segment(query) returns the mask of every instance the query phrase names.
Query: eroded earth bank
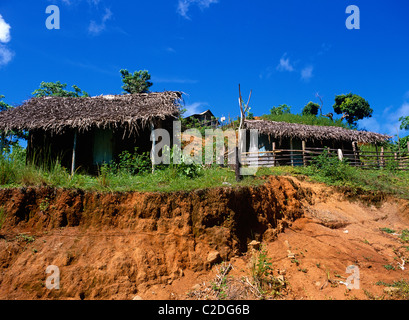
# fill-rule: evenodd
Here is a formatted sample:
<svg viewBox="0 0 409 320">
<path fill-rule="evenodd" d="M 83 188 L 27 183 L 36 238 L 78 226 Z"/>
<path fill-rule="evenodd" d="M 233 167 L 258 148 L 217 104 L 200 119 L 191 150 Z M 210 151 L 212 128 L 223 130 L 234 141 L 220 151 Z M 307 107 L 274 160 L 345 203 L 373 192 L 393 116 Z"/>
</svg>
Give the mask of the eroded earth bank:
<svg viewBox="0 0 409 320">
<path fill-rule="evenodd" d="M 409 244 L 401 234 L 409 228 L 409 206 L 407 201 L 375 195 L 356 195 L 353 199 L 343 192 L 291 177 L 271 177 L 265 184 L 257 187 L 224 188 L 172 193 L 100 193 L 42 187 L 0 190 L 0 299 L 155 299 L 259 299 L 259 291 L 251 289 L 252 265 L 255 250 L 248 245 L 257 240 L 267 253 L 271 276 L 281 281 L 280 290 L 271 295 L 266 287 L 264 298 L 293 299 L 344 299 L 401 298 L 389 284 L 399 281 L 409 281 L 409 276 L 405 263 L 409 258 Z M 48 289 L 46 268 L 51 265 L 58 266 L 60 273 L 60 289 Z M 359 267 L 359 289 L 347 290 L 345 283 L 350 274 L 345 273 L 350 264 Z M 223 265 L 228 267 L 222 287 L 215 288 Z"/>
</svg>

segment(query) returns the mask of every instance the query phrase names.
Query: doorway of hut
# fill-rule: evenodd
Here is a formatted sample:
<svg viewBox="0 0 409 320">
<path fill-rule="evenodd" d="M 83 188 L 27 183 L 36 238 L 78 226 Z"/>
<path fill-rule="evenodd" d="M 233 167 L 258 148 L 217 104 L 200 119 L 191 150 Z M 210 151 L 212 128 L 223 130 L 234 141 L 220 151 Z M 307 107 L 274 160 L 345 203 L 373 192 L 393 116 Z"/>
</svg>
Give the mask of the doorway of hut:
<svg viewBox="0 0 409 320">
<path fill-rule="evenodd" d="M 93 164 L 97 166 L 107 163 L 111 162 L 113 159 L 113 134 L 112 130 L 106 129 L 97 129 L 94 131 L 93 148 Z"/>
</svg>

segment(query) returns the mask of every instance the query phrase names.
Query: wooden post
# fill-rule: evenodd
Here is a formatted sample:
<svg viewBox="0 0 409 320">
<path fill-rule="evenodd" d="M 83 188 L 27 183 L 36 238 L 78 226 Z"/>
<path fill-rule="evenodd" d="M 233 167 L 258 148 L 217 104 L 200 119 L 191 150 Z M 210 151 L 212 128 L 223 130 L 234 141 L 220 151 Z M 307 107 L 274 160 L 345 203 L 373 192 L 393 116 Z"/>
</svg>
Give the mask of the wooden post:
<svg viewBox="0 0 409 320">
<path fill-rule="evenodd" d="M 273 152 L 273 167 L 277 166 L 276 165 L 276 154 L 277 153 Z M 276 142 L 273 142 L 272 146 L 272 150 L 275 151 L 276 149 Z"/>
<path fill-rule="evenodd" d="M 240 166 L 240 161 L 239 157 L 240 157 L 239 151 L 239 147 L 236 146 L 235 151 L 235 171 L 236 181 L 238 182 L 242 180 L 242 177 L 240 173 L 240 169 L 241 165 Z"/>
<path fill-rule="evenodd" d="M 74 175 L 76 166 L 76 156 L 77 138 L 77 129 L 74 129 L 74 136 L 73 147 L 72 158 L 71 175 Z"/>
<path fill-rule="evenodd" d="M 293 150 L 292 152 L 293 148 L 293 141 L 291 137 L 290 139 L 290 150 L 291 150 L 290 152 L 291 166 L 294 166 L 293 157 Z"/>
<path fill-rule="evenodd" d="M 358 166 L 358 159 L 357 148 L 355 140 L 353 143 L 352 141 L 352 145 L 354 156 L 355 165 L 353 166 Z"/>
<path fill-rule="evenodd" d="M 152 173 L 154 173 L 155 169 L 155 155 L 156 149 L 155 151 L 156 143 L 155 130 L 154 125 L 155 124 L 151 123 L 151 134 L 152 144 L 151 157 L 152 169 Z"/>
<path fill-rule="evenodd" d="M 382 168 L 385 167 L 385 163 L 384 152 L 384 148 L 382 145 L 381 149 L 380 158 L 381 166 Z"/>
<path fill-rule="evenodd" d="M 409 140 L 407 143 L 408 157 L 409 155 Z"/>
<path fill-rule="evenodd" d="M 306 141 L 302 141 L 302 149 L 303 165 L 304 167 L 307 166 L 306 153 Z"/>
<path fill-rule="evenodd" d="M 338 157 L 339 161 L 341 161 L 342 163 L 343 159 L 343 154 L 342 149 L 338 149 L 337 151 L 338 153 Z"/>
<path fill-rule="evenodd" d="M 378 150 L 378 146 L 379 145 L 375 144 L 376 155 L 377 163 L 377 167 L 380 167 L 380 164 Z"/>
<path fill-rule="evenodd" d="M 395 151 L 394 156 L 395 164 L 397 167 L 398 168 L 399 168 L 398 153 L 396 152 Z"/>
</svg>

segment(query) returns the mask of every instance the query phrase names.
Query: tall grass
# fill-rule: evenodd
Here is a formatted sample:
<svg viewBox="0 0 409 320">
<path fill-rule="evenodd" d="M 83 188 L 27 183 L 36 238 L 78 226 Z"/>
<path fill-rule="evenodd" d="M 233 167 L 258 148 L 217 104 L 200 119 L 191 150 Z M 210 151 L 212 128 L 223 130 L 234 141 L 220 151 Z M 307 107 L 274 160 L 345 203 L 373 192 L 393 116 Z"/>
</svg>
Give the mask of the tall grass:
<svg viewBox="0 0 409 320">
<path fill-rule="evenodd" d="M 237 185 L 234 171 L 228 168 L 223 168 L 219 166 L 203 167 L 194 163 L 190 164 L 183 162 L 178 165 L 158 166 L 154 173 L 151 172 L 151 165 L 146 162 L 151 160 L 144 155 L 140 157 L 127 156 L 120 158 L 119 162 L 101 165 L 98 176 L 77 173 L 73 175 L 57 161 L 50 165 L 40 167 L 25 163 L 25 150 L 21 148 L 16 148 L 9 154 L 3 155 L 0 159 L 0 188 L 5 188 L 27 186 L 38 186 L 45 185 L 53 187 L 72 188 L 94 191 L 147 191 L 151 192 L 158 191 L 164 192 L 179 191 Z M 253 177 L 247 177 L 239 185 L 245 185 L 261 183 L 260 178 L 255 181 Z"/>
<path fill-rule="evenodd" d="M 11 152 L 0 155 L 0 186 L 4 187 L 37 185 L 46 184 L 51 186 L 66 185 L 70 178 L 70 176 L 65 168 L 62 167 L 58 161 L 56 161 L 50 165 L 40 167 L 29 164 L 26 164 L 26 150 L 18 146 L 14 146 Z"/>
</svg>

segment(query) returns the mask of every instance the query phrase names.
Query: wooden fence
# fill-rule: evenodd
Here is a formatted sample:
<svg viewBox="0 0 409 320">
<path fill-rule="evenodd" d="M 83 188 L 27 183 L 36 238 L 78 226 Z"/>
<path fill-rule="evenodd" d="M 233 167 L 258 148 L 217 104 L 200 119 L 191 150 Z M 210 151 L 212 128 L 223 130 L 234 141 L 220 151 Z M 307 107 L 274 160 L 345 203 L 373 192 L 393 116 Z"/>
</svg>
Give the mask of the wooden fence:
<svg viewBox="0 0 409 320">
<path fill-rule="evenodd" d="M 325 152 L 337 157 L 341 160 L 346 160 L 349 165 L 366 169 L 392 168 L 400 170 L 409 170 L 409 153 L 406 149 L 404 152 L 385 152 L 382 147 L 380 151 L 362 151 L 357 148 L 354 150 L 348 150 L 324 148 L 308 148 L 303 145 L 302 150 L 288 149 L 278 149 L 273 151 L 251 152 L 243 152 L 241 160 L 243 165 L 257 165 L 262 167 L 285 166 L 309 166 L 314 160 L 314 158 Z"/>
</svg>

